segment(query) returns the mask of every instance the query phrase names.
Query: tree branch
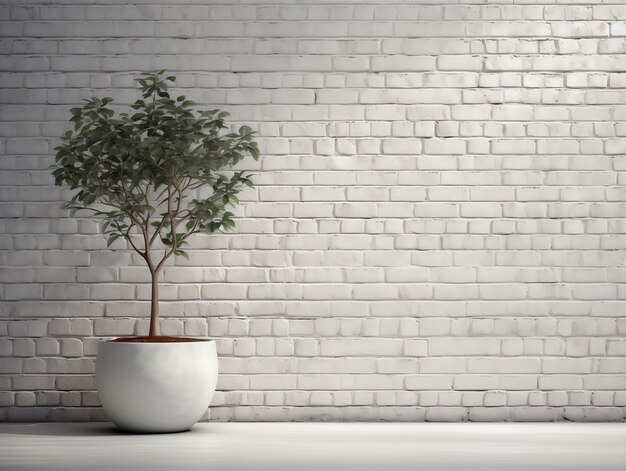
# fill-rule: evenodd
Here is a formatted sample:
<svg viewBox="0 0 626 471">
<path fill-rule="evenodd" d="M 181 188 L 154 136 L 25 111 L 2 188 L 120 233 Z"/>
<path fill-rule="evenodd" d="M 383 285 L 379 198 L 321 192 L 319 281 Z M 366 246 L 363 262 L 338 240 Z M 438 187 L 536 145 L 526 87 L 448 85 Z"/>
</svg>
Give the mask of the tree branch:
<svg viewBox="0 0 626 471">
<path fill-rule="evenodd" d="M 168 212 L 165 214 L 163 216 L 159 222 L 154 233 L 150 239 L 150 244 L 152 245 L 156 239 L 160 232 L 163 227 L 170 216 L 169 205 L 170 207 L 171 191 L 171 187 L 169 184 L 166 189 L 162 190 L 156 197 L 157 201 L 166 191 L 168 193 L 168 197 L 164 200 L 159 202 L 159 205 L 167 201 L 168 203 Z M 180 212 L 180 205 L 182 198 L 184 198 L 183 194 L 184 190 L 188 187 L 188 185 L 180 189 L 180 185 L 175 183 L 174 186 L 176 189 L 179 196 L 177 203 L 177 208 L 175 212 L 174 211 L 174 216 L 178 216 Z"/>
<path fill-rule="evenodd" d="M 156 269 L 157 271 L 161 268 L 164 263 L 172 254 L 176 249 L 177 240 L 176 239 L 176 227 L 179 225 L 175 223 L 174 218 L 174 214 L 172 213 L 171 202 L 172 193 L 170 184 L 168 184 L 168 200 L 167 198 L 168 209 L 167 214 L 170 225 L 171 247 L 169 251 L 166 249 L 163 257 L 158 264 Z M 177 212 L 180 206 L 180 194 L 177 205 Z"/>
<path fill-rule="evenodd" d="M 130 236 L 130 232 L 131 228 L 136 224 L 132 223 L 134 224 L 129 225 L 124 235 L 124 236 L 129 242 L 135 251 L 145 259 L 146 259 L 146 255 L 147 249 L 143 252 L 135 245 Z M 118 224 L 118 230 L 122 231 L 121 230 Z"/>
<path fill-rule="evenodd" d="M 132 221 L 140 227 L 143 227 L 144 219 L 137 215 L 132 213 L 131 211 L 120 208 L 128 214 Z M 127 189 L 122 174 L 120 180 L 122 191 L 126 199 L 132 202 L 132 200 Z"/>
<path fill-rule="evenodd" d="M 199 221 L 197 219 L 194 223 L 193 227 L 186 232 L 179 240 L 179 242 L 182 246 L 182 244 L 187 238 L 195 233 L 198 226 Z"/>
</svg>

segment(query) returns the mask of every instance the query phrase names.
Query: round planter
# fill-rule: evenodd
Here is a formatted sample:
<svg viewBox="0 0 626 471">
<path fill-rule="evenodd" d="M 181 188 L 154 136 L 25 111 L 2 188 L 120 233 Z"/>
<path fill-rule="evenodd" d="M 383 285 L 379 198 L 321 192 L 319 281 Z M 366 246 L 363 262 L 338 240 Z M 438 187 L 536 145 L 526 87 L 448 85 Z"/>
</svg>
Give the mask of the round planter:
<svg viewBox="0 0 626 471">
<path fill-rule="evenodd" d="M 209 406 L 215 390 L 218 373 L 218 367 L 215 341 L 206 339 L 200 341 L 160 342 L 124 342 L 104 341 L 99 344 L 96 365 L 96 383 L 99 396 L 106 416 L 122 430 L 147 433 L 161 433 L 185 431 L 192 427 L 202 416 Z"/>
</svg>

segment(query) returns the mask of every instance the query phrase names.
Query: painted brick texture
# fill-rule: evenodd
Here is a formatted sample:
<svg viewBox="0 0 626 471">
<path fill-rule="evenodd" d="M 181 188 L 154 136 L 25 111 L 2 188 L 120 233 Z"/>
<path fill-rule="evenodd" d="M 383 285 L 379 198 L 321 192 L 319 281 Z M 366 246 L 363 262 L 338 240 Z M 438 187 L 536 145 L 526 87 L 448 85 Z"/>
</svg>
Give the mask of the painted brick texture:
<svg viewBox="0 0 626 471">
<path fill-rule="evenodd" d="M 217 338 L 221 373 L 210 416 L 212 420 L 623 420 L 626 412 L 626 77 L 626 5 L 621 0 L 364 1 L 327 4 L 319 2 L 151 1 L 0 1 L 0 204 L 1 220 L 0 420 L 102 420 L 93 377 L 96 344 L 104 337 L 147 333 L 148 274 L 140 259 L 121 242 L 110 251 L 95 219 L 69 217 L 57 203 L 68 194 L 54 186 L 48 167 L 72 106 L 95 93 L 126 105 L 136 98 L 132 80 L 141 71 L 166 68 L 178 76 L 176 90 L 201 104 L 230 111 L 233 125 L 245 123 L 258 130 L 262 159 L 241 166 L 255 171 L 257 187 L 242 194 L 236 234 L 195 237 L 189 259 L 178 259 L 163 272 L 163 333 Z"/>
</svg>

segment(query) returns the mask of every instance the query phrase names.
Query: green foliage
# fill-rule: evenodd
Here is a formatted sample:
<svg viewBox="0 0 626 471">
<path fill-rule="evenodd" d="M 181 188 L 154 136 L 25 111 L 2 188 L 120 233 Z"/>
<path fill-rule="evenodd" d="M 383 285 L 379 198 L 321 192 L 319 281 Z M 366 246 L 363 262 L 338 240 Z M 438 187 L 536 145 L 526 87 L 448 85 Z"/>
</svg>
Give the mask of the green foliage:
<svg viewBox="0 0 626 471">
<path fill-rule="evenodd" d="M 137 81 L 143 96 L 131 105 L 131 110 L 118 114 L 109 106 L 113 100 L 109 98 L 87 100 L 84 106 L 71 109 L 73 128 L 62 136 L 62 144 L 56 148 L 56 163 L 52 166 L 55 183 L 77 191 L 64 206 L 72 215 L 78 210 L 88 209 L 104 218 L 103 230 L 108 236 L 109 245 L 119 238 L 126 238 L 147 261 L 151 271 L 157 271 L 170 255 L 185 255 L 184 246 L 193 233 L 229 230 L 234 227 L 233 215 L 226 207 L 238 202 L 237 195 L 244 186 L 252 186 L 251 175 L 242 171 L 219 173 L 250 155 L 256 160 L 260 156 L 253 138 L 255 133 L 247 126 L 241 126 L 237 132 L 225 132 L 228 113 L 218 110 L 196 111 L 196 104 L 183 96 L 171 97 L 167 88 L 176 78 L 160 72 L 143 74 Z M 166 246 L 162 261 L 152 262 L 150 249 L 157 238 Z M 202 187 L 213 189 L 207 198 L 192 198 L 194 191 Z M 143 236 L 143 245 L 136 245 L 130 236 L 135 230 Z"/>
</svg>

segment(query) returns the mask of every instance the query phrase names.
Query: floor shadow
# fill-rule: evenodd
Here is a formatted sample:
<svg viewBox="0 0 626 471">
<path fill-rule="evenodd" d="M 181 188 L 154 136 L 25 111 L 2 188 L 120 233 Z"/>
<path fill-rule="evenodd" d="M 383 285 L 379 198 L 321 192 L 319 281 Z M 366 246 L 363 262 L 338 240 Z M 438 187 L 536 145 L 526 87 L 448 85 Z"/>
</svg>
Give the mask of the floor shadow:
<svg viewBox="0 0 626 471">
<path fill-rule="evenodd" d="M 149 433 L 125 431 L 118 428 L 113 424 L 109 422 L 88 423 L 72 422 L 54 423 L 5 423 L 3 427 L 3 432 L 8 434 L 19 435 L 42 436 L 81 436 L 85 437 L 104 436 L 137 436 L 148 435 Z M 155 433 L 154 435 L 190 434 L 194 433 L 194 429 L 185 431 L 170 433 Z"/>
</svg>

